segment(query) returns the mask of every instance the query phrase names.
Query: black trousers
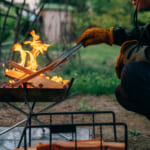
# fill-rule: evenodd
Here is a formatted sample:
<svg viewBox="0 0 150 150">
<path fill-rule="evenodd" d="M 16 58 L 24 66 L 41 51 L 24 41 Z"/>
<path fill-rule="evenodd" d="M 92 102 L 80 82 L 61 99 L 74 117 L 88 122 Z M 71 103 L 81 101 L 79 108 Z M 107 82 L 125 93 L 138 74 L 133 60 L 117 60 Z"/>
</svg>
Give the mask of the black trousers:
<svg viewBox="0 0 150 150">
<path fill-rule="evenodd" d="M 122 106 L 128 110 L 136 112 L 140 114 L 145 115 L 150 121 L 150 65 L 144 62 L 130 62 L 130 63 L 126 65 L 122 71 L 121 76 L 121 83 L 117 86 L 115 91 L 116 97 L 118 101 Z"/>
</svg>

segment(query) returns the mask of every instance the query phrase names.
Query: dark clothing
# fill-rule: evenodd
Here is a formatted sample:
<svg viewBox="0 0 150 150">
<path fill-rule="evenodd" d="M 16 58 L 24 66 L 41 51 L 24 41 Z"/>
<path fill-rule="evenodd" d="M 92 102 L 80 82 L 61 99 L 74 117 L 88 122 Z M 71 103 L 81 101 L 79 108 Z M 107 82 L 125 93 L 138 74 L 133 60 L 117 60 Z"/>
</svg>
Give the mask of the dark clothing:
<svg viewBox="0 0 150 150">
<path fill-rule="evenodd" d="M 120 104 L 128 110 L 136 112 L 144 115 L 150 119 L 150 67 L 147 63 L 141 62 L 130 62 L 130 63 L 126 65 L 122 71 L 121 76 L 121 84 L 118 85 L 115 92 L 116 94 L 117 99 Z"/>
<path fill-rule="evenodd" d="M 127 29 L 121 27 L 117 27 L 113 29 L 113 34 L 114 44 L 120 45 L 124 44 L 122 43 L 129 40 L 138 40 L 138 41 L 142 39 L 143 43 L 146 45 L 150 45 L 149 38 L 150 40 L 149 34 L 150 36 L 150 23 L 147 24 L 143 27 L 139 27 L 128 30 L 125 30 Z"/>
<path fill-rule="evenodd" d="M 143 27 L 139 27 L 129 30 L 120 27 L 118 28 L 114 28 L 113 31 L 114 44 L 121 45 L 125 42 L 128 41 L 134 40 L 138 40 L 138 45 L 139 50 L 134 51 L 135 52 L 129 50 L 128 55 L 126 56 L 125 50 L 128 49 L 126 50 L 130 49 L 127 47 L 122 53 L 122 55 L 120 51 L 119 63 L 121 64 L 125 63 L 125 59 L 126 61 L 130 58 L 125 58 L 130 54 L 133 54 L 129 56 L 133 59 L 127 63 L 123 65 L 123 69 L 121 71 L 121 75 L 120 80 L 121 78 L 121 83 L 117 86 L 115 91 L 116 97 L 118 101 L 122 106 L 128 110 L 136 112 L 140 114 L 145 115 L 150 121 L 150 65 L 149 56 L 148 58 L 150 51 L 150 22 Z M 141 50 L 142 50 L 142 45 L 146 46 L 146 49 L 147 50 L 140 51 L 144 53 L 140 53 L 139 48 Z M 142 61 L 142 59 L 138 59 L 143 56 L 145 56 L 145 62 Z"/>
</svg>

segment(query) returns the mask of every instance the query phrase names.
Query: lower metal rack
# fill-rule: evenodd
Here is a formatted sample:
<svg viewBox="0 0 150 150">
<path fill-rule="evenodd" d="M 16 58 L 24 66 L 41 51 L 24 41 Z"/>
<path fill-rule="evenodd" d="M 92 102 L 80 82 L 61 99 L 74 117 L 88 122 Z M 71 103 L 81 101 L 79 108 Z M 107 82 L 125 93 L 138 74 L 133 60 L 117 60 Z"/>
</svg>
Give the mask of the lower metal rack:
<svg viewBox="0 0 150 150">
<path fill-rule="evenodd" d="M 124 123 L 116 123 L 115 117 L 115 113 L 111 111 L 95 111 L 93 112 L 66 112 L 48 113 L 43 113 L 31 114 L 29 118 L 28 124 L 24 132 L 24 149 L 27 150 L 27 146 L 29 146 L 29 148 L 32 144 L 31 134 L 31 130 L 34 128 L 45 128 L 49 129 L 49 149 L 51 149 L 51 146 L 53 142 L 52 139 L 52 135 L 54 134 L 67 133 L 71 133 L 72 135 L 72 139 L 70 140 L 69 138 L 69 141 L 74 141 L 75 143 L 75 149 L 78 149 L 77 129 L 77 128 L 82 127 L 87 127 L 92 128 L 92 139 L 98 138 L 96 137 L 97 135 L 100 139 L 103 139 L 104 137 L 103 127 L 109 127 L 113 128 L 113 137 L 115 138 L 112 140 L 116 143 L 120 142 L 119 141 L 117 137 L 117 127 L 123 127 L 123 130 L 122 130 L 124 138 L 123 139 L 124 146 L 124 150 L 127 150 L 128 143 L 127 142 L 128 137 L 127 130 L 127 125 Z M 43 119 L 47 115 L 49 119 L 49 123 L 48 124 L 38 125 L 32 125 L 32 117 L 40 117 L 40 115 Z M 112 121 L 108 122 L 99 122 L 95 120 L 96 115 L 100 115 L 101 114 L 105 115 L 107 114 L 111 114 L 112 116 Z M 80 115 L 85 115 L 91 117 L 92 115 L 92 118 L 90 122 L 84 123 L 79 123 L 81 122 L 76 123 L 75 118 L 76 118 Z M 59 123 L 55 124 L 53 118 L 60 117 L 60 116 L 64 116 L 66 118 L 70 118 L 70 122 L 68 123 Z M 102 140 L 100 140 L 100 150 L 104 150 L 103 149 L 104 144 L 103 144 Z M 96 128 L 99 128 L 99 130 L 97 133 Z M 28 133 L 27 131 L 28 128 Z M 28 143 L 27 141 L 28 138 Z"/>
</svg>

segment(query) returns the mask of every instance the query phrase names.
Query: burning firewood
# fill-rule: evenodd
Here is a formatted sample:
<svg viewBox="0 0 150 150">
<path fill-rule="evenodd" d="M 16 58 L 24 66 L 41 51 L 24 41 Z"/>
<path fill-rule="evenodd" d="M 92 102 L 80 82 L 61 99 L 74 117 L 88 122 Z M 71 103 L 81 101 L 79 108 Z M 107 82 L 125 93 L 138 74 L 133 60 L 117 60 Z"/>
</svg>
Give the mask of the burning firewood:
<svg viewBox="0 0 150 150">
<path fill-rule="evenodd" d="M 37 71 L 38 63 L 37 65 L 36 57 L 41 53 L 42 53 L 47 50 L 48 47 L 52 45 L 48 44 L 44 44 L 38 39 L 40 38 L 38 35 L 37 36 L 33 30 L 31 33 L 32 37 L 33 35 L 33 40 L 31 41 L 25 41 L 24 44 L 30 44 L 30 46 L 32 49 L 32 51 L 28 51 L 23 49 L 22 45 L 20 43 L 16 43 L 13 47 L 14 52 L 15 51 L 18 51 L 20 54 L 21 61 L 19 63 L 13 62 L 15 61 L 10 61 L 10 66 L 14 68 L 12 69 L 7 69 L 5 76 L 12 78 L 10 79 L 15 79 L 10 85 L 9 83 L 7 87 L 11 88 L 15 88 L 20 86 L 24 83 L 28 83 L 31 87 L 38 88 L 61 88 L 59 89 L 64 88 L 64 85 L 69 81 L 64 81 L 60 83 L 61 82 L 57 83 L 58 79 L 52 80 L 48 78 L 50 77 L 45 76 L 43 73 L 47 71 L 54 66 L 57 62 L 51 64 Z"/>
<path fill-rule="evenodd" d="M 22 71 L 27 74 L 33 74 L 34 72 L 26 68 L 21 66 L 22 65 L 19 65 L 15 62 L 14 61 L 10 61 L 9 65 L 14 68 L 16 68 L 21 71 Z"/>
<path fill-rule="evenodd" d="M 64 85 L 56 82 L 49 79 L 47 79 L 43 77 L 37 76 L 39 77 L 36 77 L 32 79 L 27 81 L 27 83 L 29 83 L 32 87 L 37 88 L 63 88 Z M 28 76 L 28 74 L 23 73 L 13 70 L 9 70 L 11 71 L 6 72 L 5 76 L 9 77 L 13 79 L 21 79 Z M 8 85 L 11 86 L 11 84 Z M 16 83 L 15 81 L 14 83 Z M 16 87 L 15 85 L 14 87 Z"/>
<path fill-rule="evenodd" d="M 14 70 L 10 70 L 6 72 L 5 75 L 5 76 L 10 78 L 13 79 L 21 79 L 29 75 L 23 72 L 19 72 Z"/>
<path fill-rule="evenodd" d="M 32 74 L 16 82 L 12 84 L 12 87 L 18 86 L 25 82 L 27 82 L 32 79 L 41 74 L 47 71 L 54 65 L 56 64 L 51 64 L 45 67 L 40 70 L 39 70 L 36 72 L 35 72 Z"/>
<path fill-rule="evenodd" d="M 9 71 L 5 73 L 5 76 L 9 77 L 13 79 L 19 79 L 19 81 L 14 83 L 13 86 L 14 84 L 14 88 L 15 87 L 22 84 L 23 82 L 21 81 L 25 79 L 23 78 L 27 78 L 30 80 L 25 81 L 34 87 L 37 88 L 63 88 L 64 85 L 56 82 L 54 82 L 60 79 L 56 76 L 51 79 L 53 80 L 47 79 L 47 77 L 42 74 L 41 76 L 37 76 L 39 75 L 41 74 L 39 74 L 35 77 L 33 78 L 31 78 L 32 73 L 33 74 L 35 73 L 29 70 L 24 67 L 23 67 L 12 61 L 10 63 L 10 67 L 11 66 L 18 69 L 22 71 L 22 72 L 17 71 L 13 70 L 9 70 Z M 17 85 L 16 83 L 17 83 L 19 82 L 21 83 Z M 29 75 L 30 73 L 31 75 Z M 30 78 L 32 79 L 29 79 Z"/>
</svg>

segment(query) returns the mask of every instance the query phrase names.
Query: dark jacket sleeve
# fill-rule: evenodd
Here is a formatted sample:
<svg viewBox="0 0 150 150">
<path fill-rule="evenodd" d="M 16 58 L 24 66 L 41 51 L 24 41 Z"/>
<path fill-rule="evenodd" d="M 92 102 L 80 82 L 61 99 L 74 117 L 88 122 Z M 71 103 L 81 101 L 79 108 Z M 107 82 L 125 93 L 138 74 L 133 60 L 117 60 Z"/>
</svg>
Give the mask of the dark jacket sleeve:
<svg viewBox="0 0 150 150">
<path fill-rule="evenodd" d="M 143 40 L 143 43 L 147 44 L 145 45 L 150 45 L 150 42 L 149 41 L 146 33 L 143 33 L 146 31 L 147 33 L 147 30 L 145 30 L 145 27 L 141 27 L 130 29 L 128 29 L 128 30 L 122 27 L 117 27 L 113 29 L 113 32 L 114 44 L 119 45 L 120 45 L 124 42 L 130 40 L 139 40 L 137 41 Z M 150 31 L 148 31 L 149 32 L 150 34 Z"/>
</svg>

